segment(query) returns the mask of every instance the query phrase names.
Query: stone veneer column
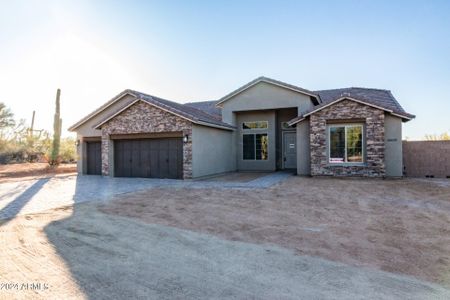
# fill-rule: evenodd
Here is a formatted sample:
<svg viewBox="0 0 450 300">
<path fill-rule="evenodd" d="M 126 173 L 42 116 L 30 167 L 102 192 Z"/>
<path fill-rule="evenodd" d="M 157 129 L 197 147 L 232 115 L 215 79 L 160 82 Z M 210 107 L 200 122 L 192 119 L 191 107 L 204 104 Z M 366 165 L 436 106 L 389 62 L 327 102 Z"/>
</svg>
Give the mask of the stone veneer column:
<svg viewBox="0 0 450 300">
<path fill-rule="evenodd" d="M 104 130 L 102 130 L 101 147 L 101 153 L 102 165 L 101 163 L 102 171 L 102 175 L 105 176 L 109 176 L 109 147 L 110 143 L 109 136 Z"/>
<path fill-rule="evenodd" d="M 193 174 L 192 173 L 192 129 L 191 128 L 183 130 L 183 136 L 188 135 L 188 142 L 186 143 L 183 142 L 183 179 L 191 179 Z"/>
</svg>

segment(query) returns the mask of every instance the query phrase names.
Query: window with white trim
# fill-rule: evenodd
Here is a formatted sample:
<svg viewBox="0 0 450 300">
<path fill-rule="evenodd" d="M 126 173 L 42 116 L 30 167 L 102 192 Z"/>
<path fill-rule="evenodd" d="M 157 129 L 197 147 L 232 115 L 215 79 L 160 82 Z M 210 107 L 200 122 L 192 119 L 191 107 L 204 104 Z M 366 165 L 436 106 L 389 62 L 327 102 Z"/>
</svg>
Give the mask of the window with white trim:
<svg viewBox="0 0 450 300">
<path fill-rule="evenodd" d="M 337 124 L 335 125 L 329 125 L 328 143 L 329 147 L 329 155 L 328 159 L 329 163 L 364 163 L 364 128 L 363 124 Z"/>
</svg>

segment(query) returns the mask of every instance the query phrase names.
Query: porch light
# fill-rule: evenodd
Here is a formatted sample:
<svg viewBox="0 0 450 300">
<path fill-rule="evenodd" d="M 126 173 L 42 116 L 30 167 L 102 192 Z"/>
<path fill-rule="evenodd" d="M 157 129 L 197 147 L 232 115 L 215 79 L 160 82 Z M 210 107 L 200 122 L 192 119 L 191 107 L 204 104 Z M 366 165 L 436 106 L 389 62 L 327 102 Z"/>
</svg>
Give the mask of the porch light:
<svg viewBox="0 0 450 300">
<path fill-rule="evenodd" d="M 76 140 L 75 145 L 78 146 L 80 145 L 80 140 L 78 140 L 80 139 Z"/>
<path fill-rule="evenodd" d="M 187 143 L 188 141 L 188 135 L 186 135 L 188 134 L 184 135 L 183 140 L 184 143 Z"/>
</svg>

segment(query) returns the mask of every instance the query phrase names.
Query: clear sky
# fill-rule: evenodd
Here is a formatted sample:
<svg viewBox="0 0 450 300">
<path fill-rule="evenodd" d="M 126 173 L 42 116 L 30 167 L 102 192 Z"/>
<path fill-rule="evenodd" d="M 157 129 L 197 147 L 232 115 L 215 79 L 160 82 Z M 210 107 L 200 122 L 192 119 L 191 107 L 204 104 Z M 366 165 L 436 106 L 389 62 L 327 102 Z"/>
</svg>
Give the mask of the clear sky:
<svg viewBox="0 0 450 300">
<path fill-rule="evenodd" d="M 62 88 L 62 113 L 64 129 L 126 88 L 130 88 L 179 102 L 217 99 L 253 79 L 262 75 L 300 86 L 311 90 L 355 86 L 390 89 L 406 110 L 417 115 L 416 119 L 404 125 L 404 137 L 419 139 L 428 133 L 437 134 L 450 131 L 450 1 L 244 1 L 90 1 L 0 0 L 0 101 L 5 102 L 18 117 L 30 120 L 33 109 L 37 112 L 36 127 L 51 130 L 56 89 Z"/>
</svg>

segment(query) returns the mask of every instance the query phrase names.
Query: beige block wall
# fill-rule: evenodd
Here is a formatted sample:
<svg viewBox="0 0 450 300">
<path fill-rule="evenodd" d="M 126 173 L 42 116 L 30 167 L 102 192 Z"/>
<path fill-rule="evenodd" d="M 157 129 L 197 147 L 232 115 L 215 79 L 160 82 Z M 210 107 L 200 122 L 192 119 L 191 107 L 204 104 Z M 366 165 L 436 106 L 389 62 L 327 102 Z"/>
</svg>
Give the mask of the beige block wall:
<svg viewBox="0 0 450 300">
<path fill-rule="evenodd" d="M 403 141 L 403 162 L 405 169 L 405 175 L 409 177 L 419 177 L 432 176 L 442 178 L 448 178 L 450 175 L 450 141 Z"/>
</svg>

